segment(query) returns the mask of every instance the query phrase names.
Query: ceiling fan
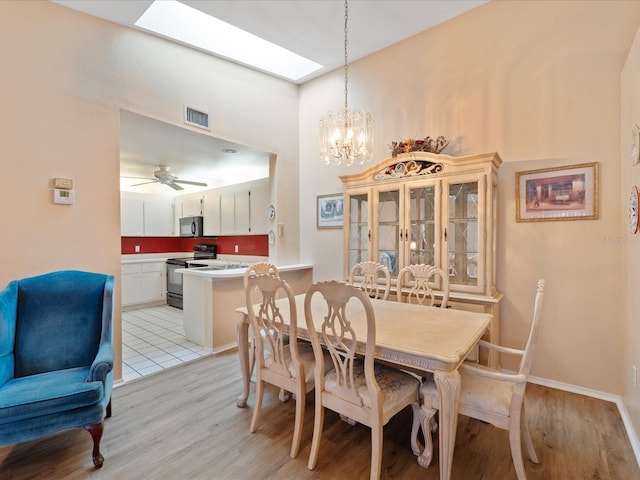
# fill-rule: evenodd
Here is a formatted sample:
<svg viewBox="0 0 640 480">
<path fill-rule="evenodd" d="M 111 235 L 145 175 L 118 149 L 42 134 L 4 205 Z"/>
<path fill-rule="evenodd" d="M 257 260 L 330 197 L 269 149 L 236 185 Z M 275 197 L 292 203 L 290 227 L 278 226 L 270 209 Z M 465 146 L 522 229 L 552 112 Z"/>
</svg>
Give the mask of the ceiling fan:
<svg viewBox="0 0 640 480">
<path fill-rule="evenodd" d="M 183 188 L 180 184 L 199 186 L 203 187 L 207 187 L 207 183 L 185 180 L 180 180 L 177 176 L 170 173 L 169 171 L 170 167 L 166 165 L 159 165 L 157 170 L 152 175 L 156 178 L 126 177 L 122 178 L 139 178 L 147 181 L 131 185 L 133 187 L 153 183 L 158 183 L 169 186 L 175 190 L 183 190 Z"/>
</svg>

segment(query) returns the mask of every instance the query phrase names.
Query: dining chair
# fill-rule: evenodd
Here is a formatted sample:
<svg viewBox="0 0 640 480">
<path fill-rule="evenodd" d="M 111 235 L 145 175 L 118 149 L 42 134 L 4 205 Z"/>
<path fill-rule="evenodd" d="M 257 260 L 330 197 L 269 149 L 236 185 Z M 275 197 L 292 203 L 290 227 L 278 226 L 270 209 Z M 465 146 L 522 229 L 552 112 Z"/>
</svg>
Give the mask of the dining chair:
<svg viewBox="0 0 640 480">
<path fill-rule="evenodd" d="M 431 286 L 433 277 L 439 277 L 440 289 L 442 296 L 440 303 L 440 307 L 447 308 L 449 293 L 449 280 L 448 273 L 437 267 L 426 264 L 409 265 L 400 270 L 397 280 L 398 289 L 397 300 L 401 302 L 435 306 L 437 298 Z"/>
<path fill-rule="evenodd" d="M 314 389 L 314 368 L 315 364 L 314 353 L 309 342 L 297 342 L 297 315 L 293 289 L 285 281 L 272 275 L 262 274 L 248 277 L 245 293 L 248 314 L 254 332 L 256 365 L 256 400 L 249 431 L 254 434 L 261 410 L 266 382 L 294 394 L 296 402 L 296 407 L 293 439 L 290 453 L 291 459 L 298 455 L 305 410 L 305 394 Z M 288 298 L 288 319 L 275 303 L 278 298 Z M 261 301 L 255 305 L 253 295 L 254 291 L 260 295 Z M 289 333 L 285 334 L 285 323 L 289 323 Z"/>
<path fill-rule="evenodd" d="M 482 346 L 500 353 L 519 356 L 521 360 L 517 373 L 505 373 L 477 365 L 464 364 L 460 366 L 461 382 L 459 413 L 491 424 L 497 427 L 508 431 L 513 463 L 519 480 L 527 480 L 522 455 L 521 442 L 524 441 L 529 457 L 533 463 L 539 463 L 530 435 L 526 419 L 524 398 L 527 380 L 532 365 L 542 312 L 545 283 L 542 279 L 538 281 L 529 336 L 524 350 L 500 346 L 481 340 Z M 440 397 L 435 383 L 432 381 L 423 383 L 420 390 L 423 401 L 421 407 L 414 406 L 414 415 L 412 429 L 412 447 L 421 466 L 427 467 L 431 460 L 433 452 L 430 428 L 431 424 L 430 420 L 440 407 Z M 417 438 L 419 428 L 422 428 L 425 441 L 424 450 L 421 454 Z"/>
<path fill-rule="evenodd" d="M 363 291 L 371 298 L 380 298 L 387 301 L 391 287 L 391 278 L 389 270 L 386 266 L 378 262 L 367 261 L 356 263 L 351 269 L 348 283 L 353 286 L 358 288 Z"/>
<path fill-rule="evenodd" d="M 305 317 L 308 331 L 317 333 L 310 335 L 316 360 L 315 373 L 315 407 L 314 428 L 308 468 L 313 471 L 317 462 L 324 421 L 324 409 L 328 408 L 344 417 L 371 427 L 371 480 L 380 478 L 382 460 L 383 426 L 398 412 L 417 401 L 419 381 L 412 375 L 374 362 L 376 332 L 375 315 L 368 293 L 341 282 L 329 281 L 312 284 L 305 297 Z M 347 303 L 365 313 L 366 324 L 361 326 L 359 340 L 352 322 Z M 364 357 L 355 355 L 358 341 L 363 342 L 362 334 L 366 328 L 366 341 Z M 329 352 L 332 368 L 325 374 L 323 347 Z M 316 313 L 316 319 L 312 305 L 314 301 L 321 301 L 321 314 Z"/>
</svg>

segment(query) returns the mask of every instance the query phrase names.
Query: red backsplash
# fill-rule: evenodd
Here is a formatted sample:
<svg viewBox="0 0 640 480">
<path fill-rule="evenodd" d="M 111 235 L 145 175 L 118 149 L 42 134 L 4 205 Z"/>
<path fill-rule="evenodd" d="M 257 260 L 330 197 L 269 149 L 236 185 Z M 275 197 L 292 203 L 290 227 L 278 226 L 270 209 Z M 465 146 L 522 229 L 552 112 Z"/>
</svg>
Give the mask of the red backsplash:
<svg viewBox="0 0 640 480">
<path fill-rule="evenodd" d="M 133 254 L 138 253 L 142 254 L 153 253 L 176 252 L 191 252 L 195 244 L 212 244 L 217 245 L 217 254 L 224 254 L 250 255 L 261 256 L 269 256 L 268 235 L 248 235 L 244 236 L 224 236 L 216 238 L 193 238 L 171 237 L 121 237 L 121 254 Z M 135 252 L 135 246 L 140 246 L 140 252 Z M 238 245 L 238 252 L 235 252 L 235 245 Z"/>
</svg>

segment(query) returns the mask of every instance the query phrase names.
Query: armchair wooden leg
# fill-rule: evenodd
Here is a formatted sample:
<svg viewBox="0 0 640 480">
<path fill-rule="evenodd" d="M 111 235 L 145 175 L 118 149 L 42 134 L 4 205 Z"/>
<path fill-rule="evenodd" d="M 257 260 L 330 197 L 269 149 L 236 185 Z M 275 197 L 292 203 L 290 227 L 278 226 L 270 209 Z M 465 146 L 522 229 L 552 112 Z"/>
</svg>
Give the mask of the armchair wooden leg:
<svg viewBox="0 0 640 480">
<path fill-rule="evenodd" d="M 103 422 L 84 427 L 90 433 L 93 440 L 93 450 L 92 455 L 94 466 L 98 468 L 102 467 L 104 458 L 100 452 L 100 443 L 103 432 Z"/>
<path fill-rule="evenodd" d="M 110 399 L 108 404 L 106 408 L 106 418 L 111 418 L 112 414 L 112 399 Z"/>
</svg>

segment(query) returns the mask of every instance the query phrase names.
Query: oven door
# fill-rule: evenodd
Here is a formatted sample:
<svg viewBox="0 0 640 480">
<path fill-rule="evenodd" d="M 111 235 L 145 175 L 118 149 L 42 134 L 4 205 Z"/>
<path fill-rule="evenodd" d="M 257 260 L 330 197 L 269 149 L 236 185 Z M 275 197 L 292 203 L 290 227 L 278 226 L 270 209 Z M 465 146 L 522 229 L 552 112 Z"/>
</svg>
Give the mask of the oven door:
<svg viewBox="0 0 640 480">
<path fill-rule="evenodd" d="M 182 265 L 173 263 L 167 263 L 167 304 L 179 308 L 183 308 L 183 280 L 181 274 L 176 273 L 176 269 L 186 268 L 186 265 Z"/>
</svg>

